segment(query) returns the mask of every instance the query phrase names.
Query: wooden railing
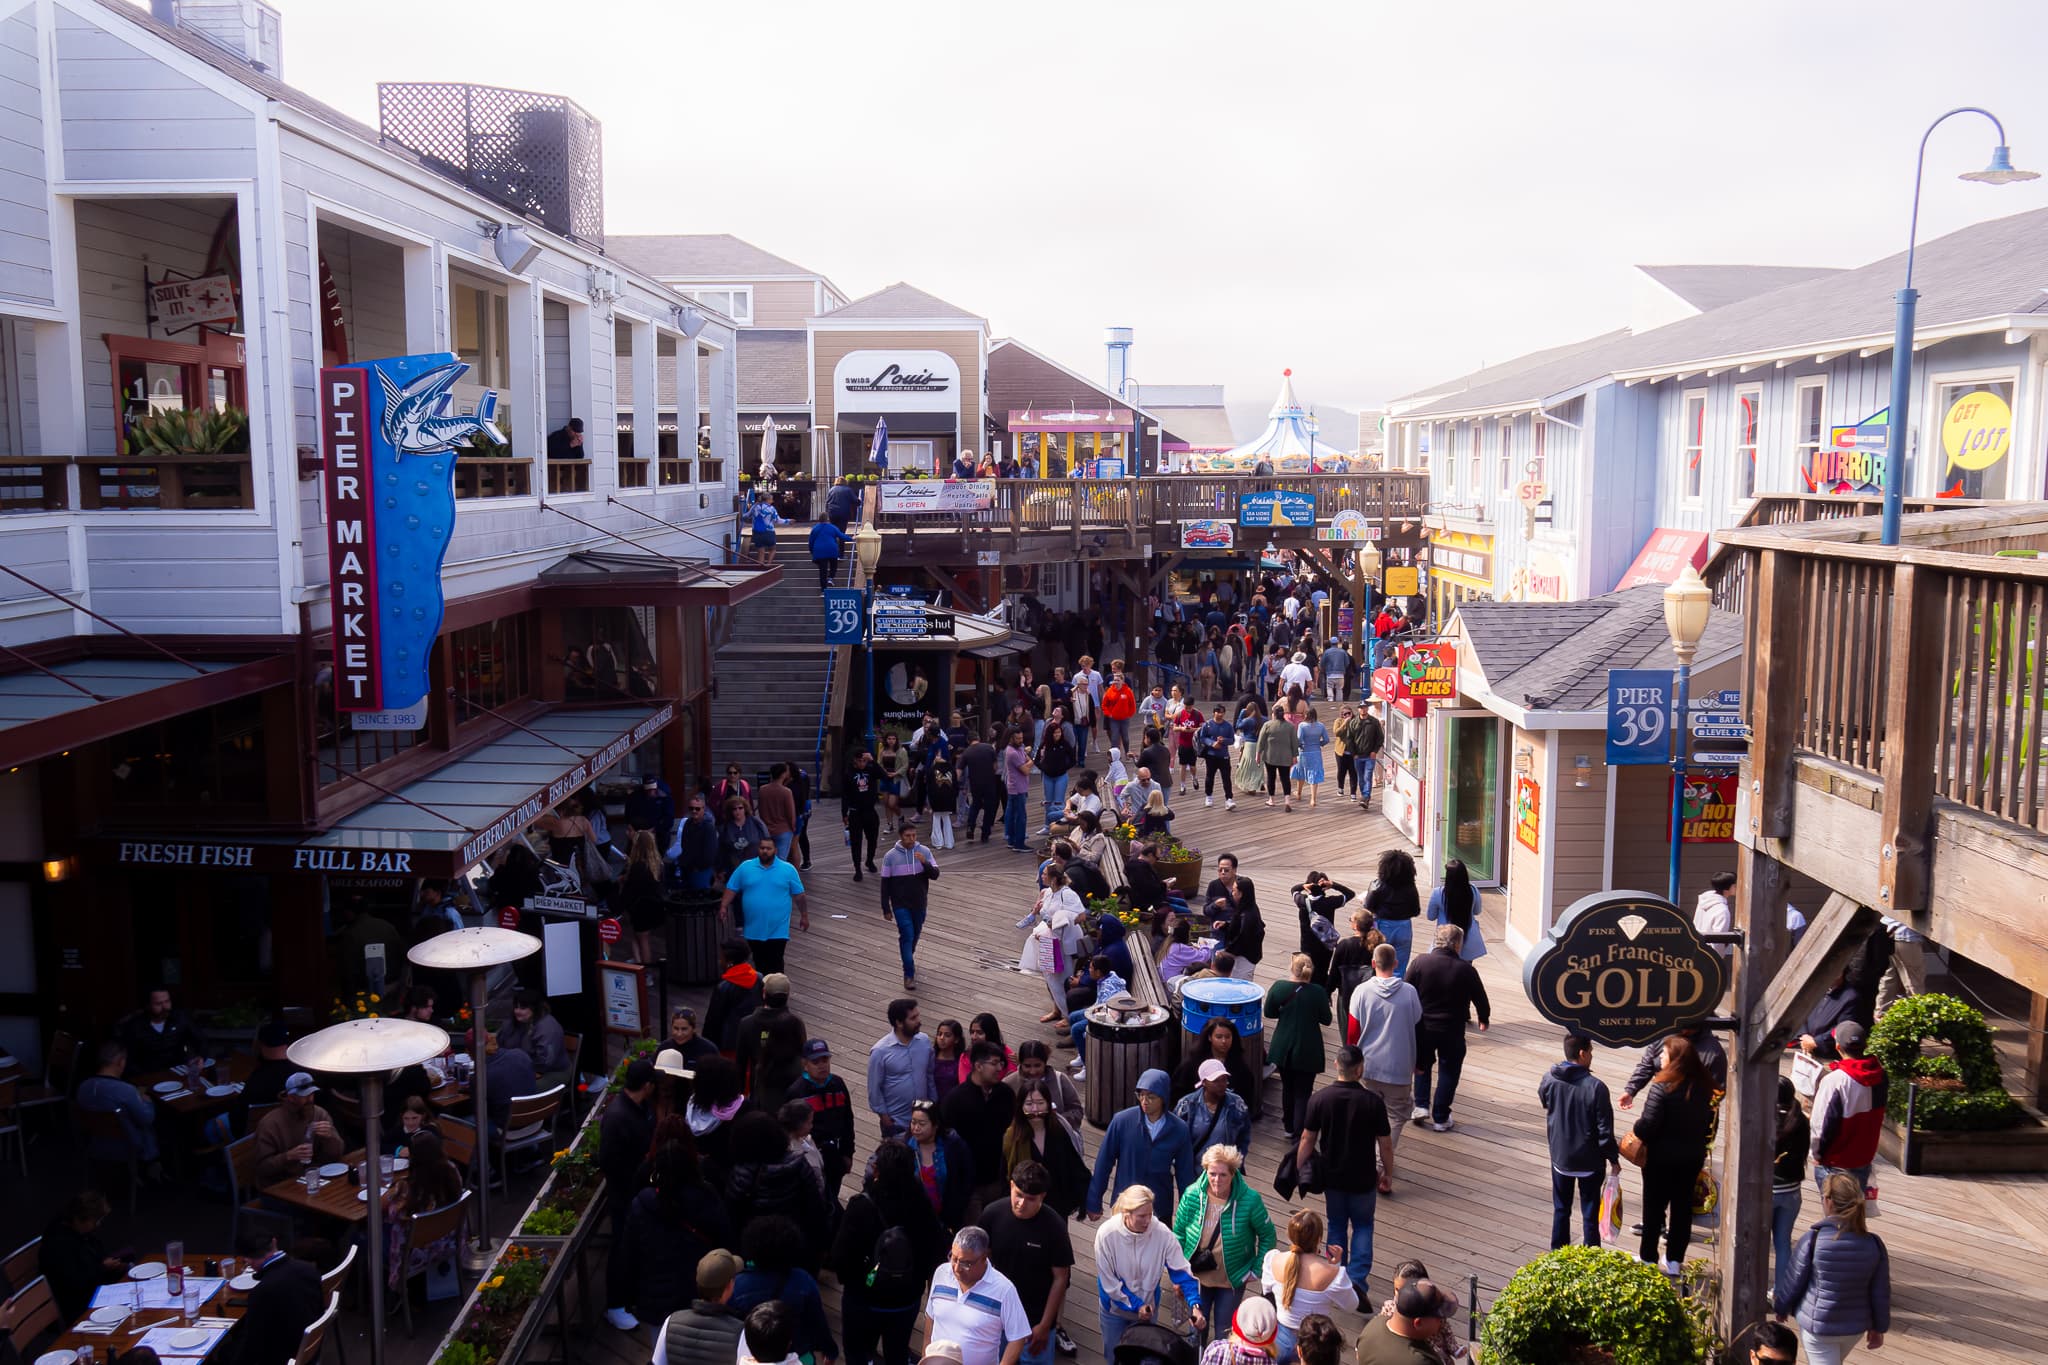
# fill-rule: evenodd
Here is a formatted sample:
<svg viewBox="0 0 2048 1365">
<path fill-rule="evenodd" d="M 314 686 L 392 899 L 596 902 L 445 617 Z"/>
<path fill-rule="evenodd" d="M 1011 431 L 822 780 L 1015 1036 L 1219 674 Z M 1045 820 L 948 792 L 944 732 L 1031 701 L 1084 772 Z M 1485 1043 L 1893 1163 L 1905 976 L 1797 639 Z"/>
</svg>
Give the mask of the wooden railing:
<svg viewBox="0 0 2048 1365">
<path fill-rule="evenodd" d="M 1724 532 L 1727 577 L 1743 586 L 1734 604 L 1748 619 L 1745 696 L 1754 733 L 1750 761 L 1761 781 L 1758 832 L 1766 838 L 1788 837 L 1792 766 L 1800 752 L 1819 756 L 1861 775 L 1883 810 L 1881 846 L 1869 852 L 1880 865 L 1888 912 L 1923 905 L 1934 799 L 2042 834 L 2048 829 L 2048 505 L 2034 502 L 1925 512 L 1905 520 L 1901 546 L 1881 546 L 1876 516 Z"/>
<path fill-rule="evenodd" d="M 617 480 L 619 488 L 647 488 L 651 462 L 647 458 L 619 457 L 617 461 Z"/>
<path fill-rule="evenodd" d="M 252 508 L 254 504 L 250 460 L 248 455 L 195 454 L 191 455 L 159 455 L 143 461 L 116 457 L 79 457 L 80 507 L 89 510 L 150 509 L 209 510 Z"/>
<path fill-rule="evenodd" d="M 1881 515 L 1883 497 L 1827 494 L 1769 494 L 1756 497 L 1735 529 L 1814 523 Z M 1748 591 L 1741 561 L 1724 553 L 1724 533 L 1716 533 L 1714 549 L 1701 573 L 1715 592 L 1715 605 L 1731 611 L 1741 612 Z M 1901 505 L 1905 514 L 1958 510 L 1993 505 L 1975 501 L 1928 498 L 1904 498 Z"/>
<path fill-rule="evenodd" d="M 527 460 L 464 456 L 456 460 L 456 498 L 460 500 L 525 496 L 531 492 L 531 464 Z"/>
<path fill-rule="evenodd" d="M 660 486 L 687 486 L 691 481 L 691 472 L 694 462 L 686 459 L 664 457 L 658 460 L 658 477 Z"/>
<path fill-rule="evenodd" d="M 69 506 L 68 483 L 68 459 L 63 457 L 0 456 L 0 513 L 17 513 L 64 509 Z"/>
<path fill-rule="evenodd" d="M 587 459 L 552 459 L 547 462 L 548 491 L 552 495 L 586 493 L 590 491 L 591 475 L 590 465 Z"/>
</svg>

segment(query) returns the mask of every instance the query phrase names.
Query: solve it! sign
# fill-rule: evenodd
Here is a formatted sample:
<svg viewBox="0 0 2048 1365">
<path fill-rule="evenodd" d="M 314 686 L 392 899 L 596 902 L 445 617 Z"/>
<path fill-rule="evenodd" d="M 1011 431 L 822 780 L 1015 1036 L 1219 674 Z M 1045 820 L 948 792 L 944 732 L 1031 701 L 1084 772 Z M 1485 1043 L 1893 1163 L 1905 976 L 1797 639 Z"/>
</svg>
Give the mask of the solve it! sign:
<svg viewBox="0 0 2048 1365">
<path fill-rule="evenodd" d="M 331 597 L 335 707 L 366 728 L 417 729 L 424 725 L 428 658 L 442 621 L 441 567 L 455 525 L 454 478 L 456 451 L 476 435 L 503 443 L 493 421 L 497 394 L 486 390 L 474 415 L 453 414 L 451 387 L 469 367 L 447 352 L 385 359 L 321 370 L 320 405 Z"/>
</svg>

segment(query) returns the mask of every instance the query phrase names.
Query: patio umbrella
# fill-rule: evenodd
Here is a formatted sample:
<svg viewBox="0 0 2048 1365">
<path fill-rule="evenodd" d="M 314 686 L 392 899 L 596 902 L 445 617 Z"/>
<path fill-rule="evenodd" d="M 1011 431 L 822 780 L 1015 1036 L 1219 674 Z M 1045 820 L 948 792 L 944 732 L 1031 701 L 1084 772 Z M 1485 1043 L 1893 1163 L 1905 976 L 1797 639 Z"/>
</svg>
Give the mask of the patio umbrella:
<svg viewBox="0 0 2048 1365">
<path fill-rule="evenodd" d="M 778 435 L 778 428 L 772 416 L 764 416 L 761 429 L 760 470 L 761 476 L 766 477 L 776 469 L 776 446 Z"/>
<path fill-rule="evenodd" d="M 888 432 L 885 419 L 878 418 L 871 456 L 879 471 L 886 471 L 887 465 Z"/>
</svg>

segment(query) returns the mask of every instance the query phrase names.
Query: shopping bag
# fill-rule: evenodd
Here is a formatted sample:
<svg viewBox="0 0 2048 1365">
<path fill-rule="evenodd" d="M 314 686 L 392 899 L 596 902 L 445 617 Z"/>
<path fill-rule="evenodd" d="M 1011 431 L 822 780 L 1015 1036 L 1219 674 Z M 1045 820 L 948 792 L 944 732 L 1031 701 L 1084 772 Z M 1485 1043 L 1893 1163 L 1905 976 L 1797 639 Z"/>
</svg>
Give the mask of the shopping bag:
<svg viewBox="0 0 2048 1365">
<path fill-rule="evenodd" d="M 1703 1168 L 1696 1177 L 1693 1199 L 1693 1211 L 1695 1215 L 1710 1213 L 1714 1211 L 1718 1204 L 1718 1186 L 1710 1173 Z"/>
<path fill-rule="evenodd" d="M 1612 1245 L 1619 1242 L 1624 1221 L 1624 1200 L 1619 1171 L 1609 1171 L 1604 1180 L 1600 1197 L 1598 1231 L 1602 1245 Z"/>
</svg>

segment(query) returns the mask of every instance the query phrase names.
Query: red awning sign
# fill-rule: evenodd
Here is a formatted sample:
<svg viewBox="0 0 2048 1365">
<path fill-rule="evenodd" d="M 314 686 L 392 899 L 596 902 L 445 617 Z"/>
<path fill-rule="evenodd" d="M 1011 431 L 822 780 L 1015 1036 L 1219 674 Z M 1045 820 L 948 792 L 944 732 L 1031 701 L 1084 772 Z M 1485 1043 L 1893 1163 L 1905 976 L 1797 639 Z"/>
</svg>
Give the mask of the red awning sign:
<svg viewBox="0 0 2048 1365">
<path fill-rule="evenodd" d="M 1705 565 L 1709 532 L 1657 528 L 1616 585 L 1617 591 L 1647 584 L 1667 584 L 1675 582 L 1688 563 L 1697 570 Z"/>
</svg>

